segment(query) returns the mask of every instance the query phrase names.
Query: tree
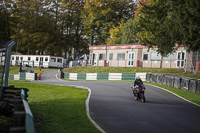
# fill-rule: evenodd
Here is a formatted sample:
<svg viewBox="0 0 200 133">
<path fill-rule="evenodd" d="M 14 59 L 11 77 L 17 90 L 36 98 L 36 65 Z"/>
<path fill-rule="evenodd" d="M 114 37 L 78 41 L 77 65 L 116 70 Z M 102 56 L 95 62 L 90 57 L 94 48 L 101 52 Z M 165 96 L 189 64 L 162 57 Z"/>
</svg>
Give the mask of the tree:
<svg viewBox="0 0 200 133">
<path fill-rule="evenodd" d="M 72 49 L 74 49 L 75 57 L 76 58 L 82 54 L 84 53 L 88 43 L 87 42 L 85 38 L 84 31 L 83 32 L 82 16 L 82 12 L 84 5 L 84 0 L 72 0 L 74 1 L 66 0 L 62 0 L 62 6 L 63 12 L 62 16 L 63 28 L 62 26 L 63 33 L 68 44 L 68 48 L 71 50 L 68 52 L 72 52 Z"/>
<path fill-rule="evenodd" d="M 84 8 L 84 21 L 83 21 L 85 32 L 87 36 L 90 40 L 90 45 L 92 45 L 105 44 L 106 42 L 107 37 L 109 37 L 109 30 L 113 27 L 119 26 L 119 22 L 123 20 L 122 19 L 126 22 L 129 19 L 134 17 L 134 9 L 135 5 L 134 2 L 127 1 L 121 0 L 86 0 L 86 2 Z"/>
<path fill-rule="evenodd" d="M 200 41 L 199 37 L 198 37 L 200 33 L 198 32 L 200 27 L 199 19 L 200 15 L 199 13 L 200 9 L 196 4 L 199 4 L 199 1 L 195 0 L 188 1 L 186 0 L 181 0 L 175 1 L 171 0 L 167 1 L 163 0 L 151 0 L 150 4 L 145 5 L 143 4 L 144 7 L 142 8 L 141 13 L 139 19 L 139 26 L 140 30 L 138 32 L 137 36 L 141 44 L 151 47 L 156 46 L 158 47 L 158 51 L 162 56 L 166 56 L 168 53 L 172 52 L 175 48 L 175 43 L 177 43 L 181 44 L 187 48 L 187 50 L 195 50 L 200 48 Z"/>
<path fill-rule="evenodd" d="M 124 44 L 133 43 L 137 43 L 137 35 L 136 37 L 137 31 L 137 20 L 135 19 L 130 19 L 125 23 L 121 22 L 119 26 L 111 28 L 109 32 L 111 36 L 109 37 L 108 38 L 107 44 Z"/>
<path fill-rule="evenodd" d="M 11 28 L 9 23 L 10 19 L 10 15 L 12 10 L 11 2 L 10 2 L 6 0 L 2 0 L 1 2 L 0 0 L 0 19 L 1 17 L 0 22 L 0 44 L 3 43 L 5 43 L 10 40 L 10 33 L 11 35 L 10 31 L 11 32 L 10 28 Z"/>
</svg>

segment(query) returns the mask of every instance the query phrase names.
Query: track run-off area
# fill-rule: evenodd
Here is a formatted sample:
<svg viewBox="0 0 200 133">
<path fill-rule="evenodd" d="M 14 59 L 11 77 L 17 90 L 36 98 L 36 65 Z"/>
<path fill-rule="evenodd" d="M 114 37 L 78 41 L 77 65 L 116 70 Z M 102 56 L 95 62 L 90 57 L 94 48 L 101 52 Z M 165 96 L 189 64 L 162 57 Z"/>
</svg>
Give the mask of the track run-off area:
<svg viewBox="0 0 200 133">
<path fill-rule="evenodd" d="M 57 70 L 50 70 L 42 73 L 42 78 L 38 81 L 33 81 L 36 83 L 72 86 L 79 86 L 91 89 L 91 94 L 88 101 L 89 116 L 95 124 L 101 128 L 103 132 L 110 133 L 200 133 L 200 107 L 195 105 L 176 96 L 164 90 L 157 87 L 145 84 L 146 89 L 145 92 L 146 102 L 144 103 L 134 100 L 134 98 L 130 86 L 130 82 L 103 81 L 70 81 L 60 80 L 56 78 Z"/>
</svg>

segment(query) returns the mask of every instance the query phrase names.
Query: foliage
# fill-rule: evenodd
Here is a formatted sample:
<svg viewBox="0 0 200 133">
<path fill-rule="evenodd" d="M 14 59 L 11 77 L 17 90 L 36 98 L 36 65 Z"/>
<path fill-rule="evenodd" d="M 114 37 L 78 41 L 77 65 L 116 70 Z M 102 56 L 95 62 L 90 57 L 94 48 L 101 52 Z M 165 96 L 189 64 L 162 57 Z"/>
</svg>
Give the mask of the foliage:
<svg viewBox="0 0 200 133">
<path fill-rule="evenodd" d="M 1 43 L 3 44 L 10 40 L 10 28 L 11 28 L 9 24 L 10 18 L 10 13 L 12 13 L 8 10 L 11 10 L 11 6 L 10 2 L 9 2 L 6 0 L 1 0 L 0 3 L 0 19 L 1 17 L 0 22 L 0 45 Z"/>
<path fill-rule="evenodd" d="M 136 37 L 137 31 L 137 27 L 138 23 L 136 19 L 129 19 L 124 25 L 121 29 L 121 38 L 120 36 L 121 40 L 120 38 L 122 44 L 133 43 L 137 43 L 137 35 Z"/>
<path fill-rule="evenodd" d="M 188 51 L 192 50 L 195 51 L 195 50 L 200 48 L 199 41 L 199 37 L 198 37 L 200 33 L 198 32 L 200 27 L 199 23 L 199 12 L 200 8 L 195 4 L 198 4 L 198 1 L 194 0 L 188 1 L 184 0 L 184 1 L 180 0 L 176 1 L 171 0 L 167 1 L 163 0 L 151 0 L 151 2 L 146 5 L 144 3 L 140 13 L 139 20 L 139 29 L 137 35 L 139 42 L 140 43 L 149 47 L 157 46 L 158 47 L 158 51 L 162 56 L 166 56 L 169 53 L 176 49 L 175 47 L 175 43 L 177 43 L 181 44 L 186 47 Z"/>
<path fill-rule="evenodd" d="M 85 32 L 85 33 L 90 40 L 90 44 L 93 45 L 105 44 L 106 42 L 106 38 L 111 35 L 109 35 L 109 31 L 112 27 L 116 27 L 119 26 L 119 22 L 122 21 L 126 22 L 129 19 L 134 17 L 134 9 L 135 5 L 134 2 L 127 1 L 121 0 L 86 0 L 86 2 L 84 8 L 83 17 L 84 15 L 83 21 Z"/>
<path fill-rule="evenodd" d="M 119 26 L 112 26 L 114 27 L 109 30 L 110 35 L 111 36 L 106 39 L 108 40 L 107 43 L 108 45 L 113 44 L 121 44 L 136 43 L 137 41 L 137 36 L 136 38 L 137 30 L 137 20 L 135 19 L 130 19 L 125 23 L 122 21 Z"/>
<path fill-rule="evenodd" d="M 105 42 L 109 45 L 116 44 L 120 44 L 120 40 L 121 42 L 120 38 L 121 34 L 121 30 L 124 24 L 124 21 L 123 21 L 118 25 L 120 26 L 113 26 L 112 29 L 111 27 L 109 31 L 110 37 L 107 38 L 107 42 Z"/>
</svg>

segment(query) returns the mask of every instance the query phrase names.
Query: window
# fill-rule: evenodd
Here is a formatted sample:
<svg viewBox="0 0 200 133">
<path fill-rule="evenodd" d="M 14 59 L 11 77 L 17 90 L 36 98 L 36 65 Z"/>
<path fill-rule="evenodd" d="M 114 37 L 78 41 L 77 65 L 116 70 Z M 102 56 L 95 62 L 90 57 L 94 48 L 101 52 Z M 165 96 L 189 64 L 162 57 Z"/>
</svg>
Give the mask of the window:
<svg viewBox="0 0 200 133">
<path fill-rule="evenodd" d="M 23 60 L 23 57 L 20 57 L 20 60 Z"/>
<path fill-rule="evenodd" d="M 42 62 L 43 61 L 43 57 L 40 57 L 40 61 Z"/>
<path fill-rule="evenodd" d="M 149 60 L 148 59 L 148 53 L 144 53 L 143 56 L 143 61 Z"/>
<path fill-rule="evenodd" d="M 161 55 L 160 54 L 156 52 L 152 52 L 151 55 L 151 60 L 158 60 L 156 61 L 161 60 Z"/>
<path fill-rule="evenodd" d="M 105 54 L 99 54 L 99 60 L 105 60 Z"/>
<path fill-rule="evenodd" d="M 29 62 L 31 59 L 31 57 L 28 57 Z"/>
<path fill-rule="evenodd" d="M 177 55 L 177 67 L 184 67 L 185 65 L 185 52 L 178 52 Z"/>
<path fill-rule="evenodd" d="M 40 60 L 39 59 L 39 57 L 36 57 L 36 61 Z"/>
<path fill-rule="evenodd" d="M 56 62 L 56 58 L 51 58 L 51 62 Z"/>
<path fill-rule="evenodd" d="M 12 60 L 14 60 L 14 56 L 12 56 Z"/>
<path fill-rule="evenodd" d="M 16 60 L 19 60 L 19 57 L 17 55 Z"/>
<path fill-rule="evenodd" d="M 168 54 L 167 56 L 162 59 L 166 61 L 170 60 L 174 60 L 174 54 Z"/>
<path fill-rule="evenodd" d="M 125 53 L 118 53 L 117 56 L 117 60 L 125 60 Z"/>
<path fill-rule="evenodd" d="M 109 60 L 113 60 L 113 53 L 110 53 L 109 56 Z"/>
<path fill-rule="evenodd" d="M 59 59 L 58 57 L 57 62 L 62 63 L 62 59 L 60 57 Z"/>
<path fill-rule="evenodd" d="M 48 57 L 45 57 L 45 61 L 48 61 Z"/>
</svg>

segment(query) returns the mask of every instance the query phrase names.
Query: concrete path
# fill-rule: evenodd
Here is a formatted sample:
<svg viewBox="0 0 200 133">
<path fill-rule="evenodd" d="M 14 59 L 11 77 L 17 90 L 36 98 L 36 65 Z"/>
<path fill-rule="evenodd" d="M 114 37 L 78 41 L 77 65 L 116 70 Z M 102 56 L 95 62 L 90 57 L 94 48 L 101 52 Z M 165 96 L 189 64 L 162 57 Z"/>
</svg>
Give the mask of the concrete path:
<svg viewBox="0 0 200 133">
<path fill-rule="evenodd" d="M 42 80 L 37 82 L 38 83 L 48 84 L 63 85 L 75 85 L 89 87 L 92 91 L 89 105 L 91 118 L 107 133 L 200 133 L 200 108 L 171 94 L 156 87 L 146 85 L 146 90 L 145 94 L 146 98 L 146 103 L 139 102 L 134 100 L 130 87 L 130 83 L 126 82 L 102 81 L 62 81 L 55 78 L 56 70 L 51 71 L 47 71 L 42 74 Z"/>
</svg>

